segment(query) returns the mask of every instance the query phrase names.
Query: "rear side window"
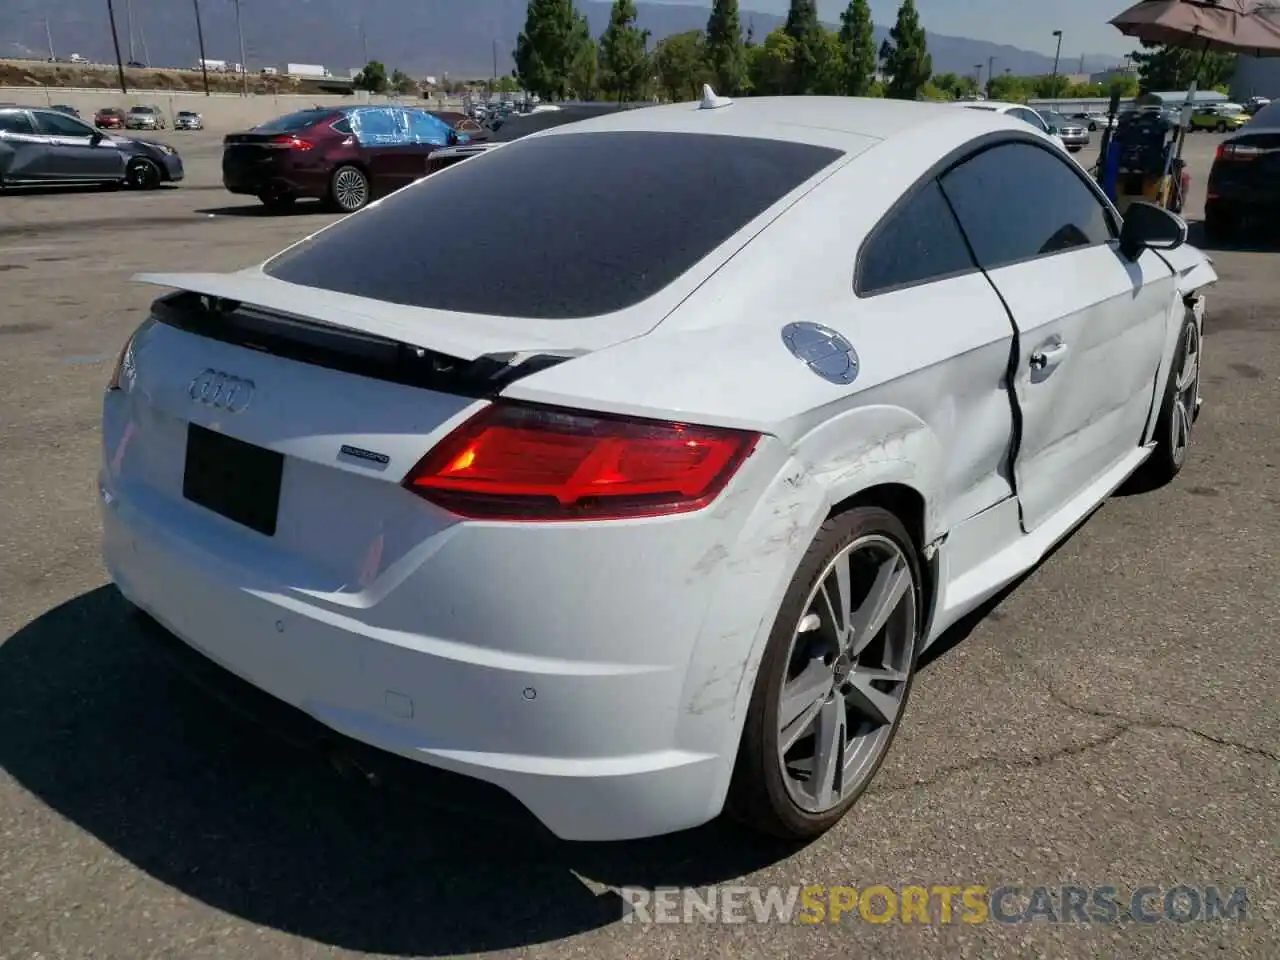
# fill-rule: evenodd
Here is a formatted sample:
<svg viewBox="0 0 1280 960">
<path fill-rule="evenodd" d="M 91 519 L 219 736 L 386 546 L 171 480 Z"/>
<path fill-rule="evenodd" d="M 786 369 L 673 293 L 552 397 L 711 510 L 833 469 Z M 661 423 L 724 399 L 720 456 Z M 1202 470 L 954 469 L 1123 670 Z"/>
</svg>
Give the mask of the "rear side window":
<svg viewBox="0 0 1280 960">
<path fill-rule="evenodd" d="M 544 319 L 589 317 L 624 310 L 659 292 L 757 216 L 843 154 L 837 150 L 784 141 L 714 135 L 643 132 L 604 132 L 538 137 L 506 145 L 395 194 L 286 251 L 265 266 L 266 273 L 286 282 L 389 302 L 456 312 Z"/>
<path fill-rule="evenodd" d="M 344 117 L 332 124 L 332 129 L 339 133 L 346 135 L 351 135 L 353 131 L 351 124 L 348 118 Z"/>
<path fill-rule="evenodd" d="M 1026 143 L 1004 143 L 977 154 L 945 174 L 939 182 L 984 270 L 1083 247 L 1108 243 L 1114 237 L 1108 210 L 1071 167 L 1071 159 L 1057 156 L 1055 150 Z"/>
<path fill-rule="evenodd" d="M 976 268 L 963 235 L 936 181 L 930 182 L 889 213 L 868 239 L 860 254 L 855 284 L 857 295 L 868 296 L 906 286 L 943 279 L 972 271 Z"/>
<path fill-rule="evenodd" d="M 11 113 L 0 113 L 0 132 L 5 132 L 19 134 L 35 134 L 35 128 L 29 116 L 24 112 L 13 112 Z"/>
<path fill-rule="evenodd" d="M 321 121 L 336 112 L 328 109 L 314 109 L 301 111 L 283 116 L 259 125 L 253 129 L 257 132 L 270 133 L 289 133 L 301 131 Z"/>
</svg>

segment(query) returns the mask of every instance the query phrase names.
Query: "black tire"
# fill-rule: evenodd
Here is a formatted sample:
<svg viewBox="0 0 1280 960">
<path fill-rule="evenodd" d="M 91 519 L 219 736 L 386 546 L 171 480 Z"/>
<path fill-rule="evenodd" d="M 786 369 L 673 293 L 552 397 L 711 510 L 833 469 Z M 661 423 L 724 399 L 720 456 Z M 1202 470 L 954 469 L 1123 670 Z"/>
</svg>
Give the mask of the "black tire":
<svg viewBox="0 0 1280 960">
<path fill-rule="evenodd" d="M 1228 128 L 1227 124 L 1223 123 L 1219 123 L 1216 128 L 1216 131 L 1220 134 L 1224 134 L 1228 132 Z"/>
<path fill-rule="evenodd" d="M 808 840 L 823 834 L 843 818 L 872 781 L 892 745 L 908 703 L 925 617 L 921 570 L 917 549 L 903 524 L 893 513 L 878 507 L 860 506 L 831 518 L 824 523 L 801 562 L 784 599 L 770 635 L 755 681 L 726 805 L 726 814 L 753 829 L 785 840 Z M 833 559 L 850 544 L 869 535 L 878 535 L 894 542 L 908 560 L 913 580 L 916 612 L 910 672 L 902 694 L 901 704 L 878 758 L 866 773 L 863 782 L 837 805 L 821 815 L 803 810 L 790 796 L 778 758 L 778 711 L 780 692 L 788 671 L 793 637 L 809 599 Z"/>
<path fill-rule="evenodd" d="M 1152 489 L 1169 483 L 1184 467 L 1189 452 L 1198 399 L 1201 362 L 1201 338 L 1195 319 L 1188 310 L 1182 326 L 1165 387 L 1162 403 L 1155 429 L 1156 447 L 1144 465 L 1141 472 L 1145 488 Z M 1191 350 L 1195 356 L 1195 372 L 1189 382 L 1180 388 L 1179 380 Z M 1175 425 L 1180 421 L 1185 434 L 1180 443 Z"/>
<path fill-rule="evenodd" d="M 267 192 L 259 195 L 259 199 L 269 212 L 276 214 L 282 214 L 290 212 L 294 207 L 297 198 L 291 194 Z"/>
<path fill-rule="evenodd" d="M 339 212 L 349 214 L 361 209 L 370 202 L 372 191 L 368 176 L 360 168 L 350 165 L 344 165 L 335 170 L 331 178 L 328 201 L 331 207 Z"/>
<path fill-rule="evenodd" d="M 144 157 L 136 157 L 129 161 L 126 171 L 127 182 L 132 189 L 147 190 L 155 190 L 161 185 L 163 178 L 160 168 L 154 161 Z"/>
<path fill-rule="evenodd" d="M 1069 146 L 1068 151 L 1073 154 L 1078 153 L 1083 149 L 1081 146 Z"/>
</svg>

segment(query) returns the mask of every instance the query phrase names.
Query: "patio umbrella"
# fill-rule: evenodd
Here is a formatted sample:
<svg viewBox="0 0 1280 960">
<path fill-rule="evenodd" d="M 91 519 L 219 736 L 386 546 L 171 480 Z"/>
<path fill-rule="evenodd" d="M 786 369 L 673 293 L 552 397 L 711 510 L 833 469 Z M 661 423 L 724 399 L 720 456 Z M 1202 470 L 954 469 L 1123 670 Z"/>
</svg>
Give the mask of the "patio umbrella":
<svg viewBox="0 0 1280 960">
<path fill-rule="evenodd" d="M 1124 34 L 1144 42 L 1186 47 L 1204 52 L 1213 51 L 1258 56 L 1280 56 L 1280 0 L 1143 0 L 1109 21 Z"/>
<path fill-rule="evenodd" d="M 1188 92 L 1186 105 L 1193 103 L 1200 71 L 1209 51 L 1235 53 L 1259 57 L 1280 56 L 1280 0 L 1143 0 L 1109 21 L 1123 33 L 1142 42 L 1183 47 L 1201 52 Z M 1184 128 L 1178 135 L 1176 151 L 1170 155 L 1165 172 L 1167 176 L 1173 166 L 1174 157 L 1181 158 L 1185 133 Z"/>
</svg>

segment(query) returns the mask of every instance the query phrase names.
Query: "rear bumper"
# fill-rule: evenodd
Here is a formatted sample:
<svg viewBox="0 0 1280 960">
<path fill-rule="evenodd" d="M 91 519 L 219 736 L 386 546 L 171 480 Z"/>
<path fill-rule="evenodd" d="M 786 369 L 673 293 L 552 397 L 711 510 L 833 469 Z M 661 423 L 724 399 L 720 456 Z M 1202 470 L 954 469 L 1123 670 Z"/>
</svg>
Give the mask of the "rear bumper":
<svg viewBox="0 0 1280 960">
<path fill-rule="evenodd" d="M 233 194 L 256 196 L 272 192 L 282 192 L 300 198 L 322 199 L 328 196 L 328 173 L 305 173 L 273 165 L 265 165 L 260 169 L 247 169 L 223 170 L 223 186 Z"/>
<path fill-rule="evenodd" d="M 288 593 L 245 581 L 220 562 L 167 533 L 162 506 L 153 513 L 103 484 L 104 560 L 122 595 L 180 640 L 222 668 L 343 735 L 373 747 L 495 785 L 516 798 L 555 835 L 566 840 L 613 840 L 667 833 L 703 824 L 719 813 L 726 768 L 722 758 L 652 742 L 652 749 L 611 755 L 609 740 L 621 745 L 630 738 L 616 728 L 677 705 L 684 677 L 675 669 L 639 673 L 610 673 L 587 662 L 547 664 L 545 670 L 501 661 L 492 651 L 373 627 Z M 585 740 L 600 741 L 595 757 L 582 756 Z"/>
</svg>

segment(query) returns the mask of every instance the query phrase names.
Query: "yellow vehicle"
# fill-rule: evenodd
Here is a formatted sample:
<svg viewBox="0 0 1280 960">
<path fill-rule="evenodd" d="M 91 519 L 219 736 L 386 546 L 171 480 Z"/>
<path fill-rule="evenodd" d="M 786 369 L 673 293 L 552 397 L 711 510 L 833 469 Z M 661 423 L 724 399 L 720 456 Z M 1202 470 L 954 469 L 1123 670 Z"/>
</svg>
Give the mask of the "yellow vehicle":
<svg viewBox="0 0 1280 960">
<path fill-rule="evenodd" d="M 1224 105 L 1219 104 L 1197 108 L 1192 114 L 1190 125 L 1191 130 L 1211 130 L 1223 133 L 1239 130 L 1250 118 L 1243 107 L 1234 104 Z"/>
</svg>

